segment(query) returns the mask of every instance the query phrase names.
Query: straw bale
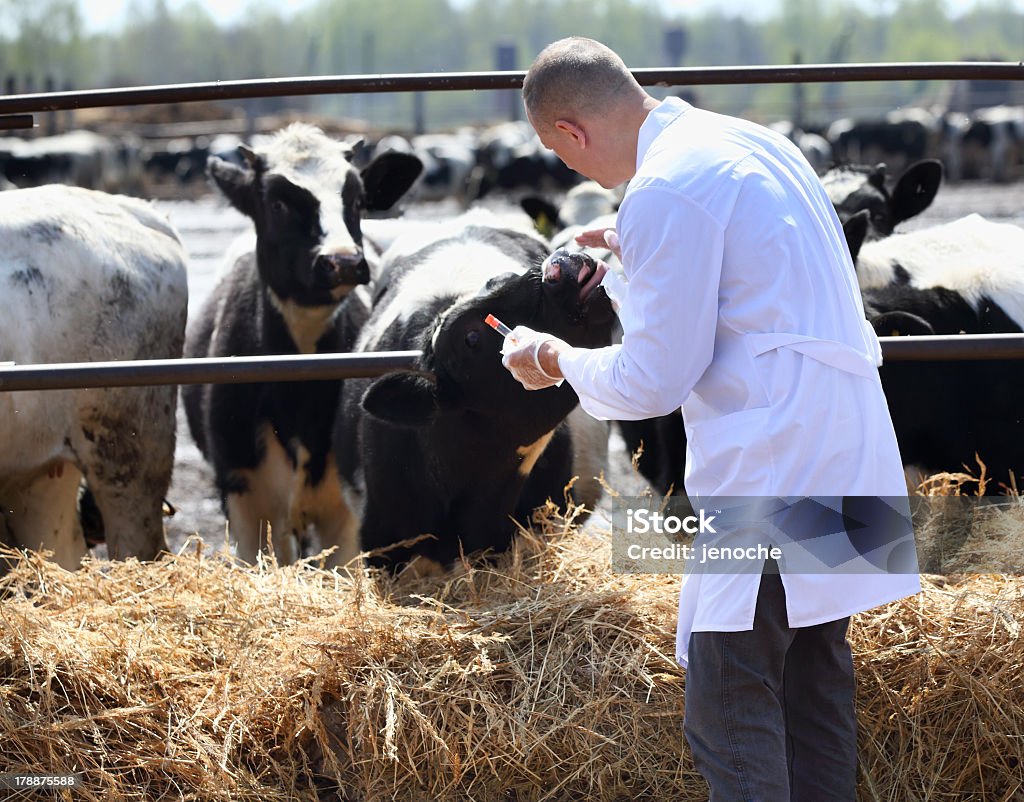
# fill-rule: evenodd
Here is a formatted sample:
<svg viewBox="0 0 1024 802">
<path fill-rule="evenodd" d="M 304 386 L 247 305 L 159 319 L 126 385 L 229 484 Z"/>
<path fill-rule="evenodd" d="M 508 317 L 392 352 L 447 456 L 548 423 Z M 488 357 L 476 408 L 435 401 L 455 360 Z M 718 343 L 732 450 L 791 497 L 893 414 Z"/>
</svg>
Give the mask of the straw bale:
<svg viewBox="0 0 1024 802">
<path fill-rule="evenodd" d="M 74 800 L 551 800 L 706 799 L 706 788 L 694 771 L 682 734 L 684 672 L 673 659 L 678 577 L 612 574 L 607 533 L 585 531 L 548 510 L 534 531 L 522 534 L 512 552 L 493 562 L 466 562 L 447 576 L 386 578 L 362 569 L 346 574 L 321 571 L 313 561 L 287 567 L 242 565 L 197 543 L 156 563 L 94 561 L 72 574 L 34 554 L 20 557 L 0 588 L 0 772 L 79 774 Z M 923 594 L 856 617 L 850 635 L 858 668 L 862 799 L 1009 799 L 1019 792 L 1024 743 L 1024 674 L 1020 644 L 1024 583 L 1019 578 L 982 575 L 954 580 L 929 579 Z"/>
</svg>

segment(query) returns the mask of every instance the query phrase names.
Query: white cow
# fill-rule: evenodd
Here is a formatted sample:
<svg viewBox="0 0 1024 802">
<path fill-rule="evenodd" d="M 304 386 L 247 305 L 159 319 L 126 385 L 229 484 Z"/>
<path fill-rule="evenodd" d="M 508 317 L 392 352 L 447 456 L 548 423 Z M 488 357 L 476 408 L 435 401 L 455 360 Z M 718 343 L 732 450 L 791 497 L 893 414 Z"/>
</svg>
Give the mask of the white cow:
<svg viewBox="0 0 1024 802">
<path fill-rule="evenodd" d="M 72 187 L 52 185 L 0 193 L 0 318 L 4 322 L 0 345 L 0 360 L 22 364 L 176 358 L 182 354 L 187 302 L 186 255 L 175 230 L 145 201 Z M 152 559 L 165 547 L 161 510 L 172 472 L 175 437 L 176 387 L 154 387 L 0 392 L 0 540 L 20 547 L 50 549 L 63 567 L 76 568 L 86 551 L 77 509 L 79 486 L 84 477 L 102 515 L 110 557 Z"/>
</svg>

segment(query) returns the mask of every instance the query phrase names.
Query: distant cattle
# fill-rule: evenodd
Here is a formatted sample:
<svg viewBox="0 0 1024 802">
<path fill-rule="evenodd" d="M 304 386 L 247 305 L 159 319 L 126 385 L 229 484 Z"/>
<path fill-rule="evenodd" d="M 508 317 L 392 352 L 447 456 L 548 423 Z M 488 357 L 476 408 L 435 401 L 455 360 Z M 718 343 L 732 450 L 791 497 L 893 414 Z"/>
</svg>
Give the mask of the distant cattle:
<svg viewBox="0 0 1024 802">
<path fill-rule="evenodd" d="M 119 141 L 87 130 L 76 130 L 62 134 L 25 140 L 15 137 L 0 138 L 0 173 L 15 186 L 25 188 L 52 183 L 61 183 L 92 189 L 130 191 L 137 189 L 141 173 L 141 158 L 138 145 L 128 136 Z"/>
<path fill-rule="evenodd" d="M 768 127 L 785 136 L 796 145 L 814 170 L 820 174 L 834 162 L 833 147 L 826 137 L 819 133 L 807 131 L 788 120 L 774 122 Z"/>
<path fill-rule="evenodd" d="M 182 353 L 187 303 L 186 258 L 181 242 L 170 224 L 146 202 L 73 187 L 49 186 L 0 193 L 0 307 L 4 324 L 0 360 L 24 364 L 179 358 Z M 22 547 L 51 549 L 61 566 L 75 568 L 87 550 L 76 506 L 83 478 L 100 513 L 110 557 L 152 559 L 165 547 L 161 506 L 171 478 L 175 439 L 176 387 L 156 387 L 3 392 L 0 401 L 0 540 Z"/>
<path fill-rule="evenodd" d="M 555 247 L 562 245 L 572 246 L 572 239 L 575 234 L 592 225 L 599 227 L 604 222 L 610 222 L 610 227 L 614 227 L 614 217 L 622 197 L 619 191 L 605 188 L 596 182 L 587 180 L 569 189 L 559 204 L 546 195 L 527 195 L 520 199 L 520 206 L 534 221 L 535 225 L 545 237 L 558 237 L 558 242 L 552 241 Z"/>
<path fill-rule="evenodd" d="M 428 534 L 428 540 L 378 553 L 373 562 L 396 567 L 420 555 L 443 565 L 481 549 L 503 550 L 511 544 L 516 522 L 528 523 L 531 511 L 549 498 L 559 503 L 572 476 L 580 477 L 573 490 L 580 502 L 594 504 L 601 490 L 593 478 L 602 468 L 607 449 L 608 426 L 579 411 L 577 397 L 569 385 L 527 392 L 501 364 L 502 337 L 484 324 L 489 313 L 513 327 L 521 323 L 588 348 L 609 344 L 615 315 L 602 288 L 581 303 L 578 278 L 592 268 L 581 255 L 559 254 L 559 275 L 544 277 L 541 265 L 548 253 L 548 242 L 528 231 L 508 227 L 478 211 L 453 224 L 437 226 L 432 237 L 418 231 L 414 245 L 398 242 L 389 252 L 370 320 L 363 329 L 357 351 L 423 349 L 418 370 L 391 373 L 375 380 L 346 380 L 335 430 L 335 455 L 352 511 L 359 517 L 362 548 L 369 550 L 387 549 L 402 541 Z"/>
<path fill-rule="evenodd" d="M 476 161 L 476 137 L 468 131 L 449 134 L 424 134 L 412 138 L 413 152 L 424 161 L 424 172 L 414 190 L 418 199 L 430 201 L 452 198 L 464 205 L 471 175 Z"/>
<path fill-rule="evenodd" d="M 968 122 L 960 140 L 963 178 L 984 178 L 1001 182 L 1008 182 L 1024 177 L 1024 106 L 997 106 L 976 111 Z"/>
<path fill-rule="evenodd" d="M 255 244 L 232 251 L 232 262 L 189 329 L 186 351 L 192 357 L 347 352 L 360 323 L 347 301 L 353 289 L 370 281 L 376 255 L 364 240 L 361 227 L 363 212 L 391 208 L 416 179 L 422 166 L 415 156 L 393 152 L 382 154 L 359 172 L 350 163 L 353 146 L 332 140 L 310 125 L 292 124 L 257 151 L 242 146 L 243 166 L 211 157 L 208 172 L 229 201 L 255 223 Z M 331 455 L 330 428 L 337 405 L 340 381 L 189 386 L 183 392 L 190 432 L 213 468 L 239 558 L 252 562 L 260 551 L 272 548 L 279 562 L 288 563 L 317 544 L 337 547 L 331 563 L 344 563 L 355 554 L 355 543 L 348 535 L 350 524 Z"/>
<path fill-rule="evenodd" d="M 926 159 L 910 165 L 897 179 L 891 190 L 887 186 L 887 169 L 885 163 L 872 166 L 849 164 L 839 165 L 827 171 L 821 179 L 841 222 L 845 224 L 852 216 L 862 211 L 868 211 L 867 239 L 875 239 L 891 235 L 897 225 L 921 213 L 931 205 L 942 182 L 943 170 L 941 162 L 933 159 Z"/>
<path fill-rule="evenodd" d="M 466 196 L 469 201 L 478 200 L 495 191 L 564 191 L 582 181 L 582 176 L 569 168 L 554 153 L 543 146 L 529 123 L 520 121 L 500 124 L 481 132 L 478 143 L 475 163 Z"/>
<path fill-rule="evenodd" d="M 966 334 L 1016 333 L 1024 329 L 1024 229 L 972 215 L 950 223 L 859 245 L 866 222 L 862 215 L 845 226 L 864 295 L 865 312 L 879 335 Z M 1024 420 L 1020 399 L 1024 397 L 1024 371 L 1016 360 L 889 363 L 880 370 L 903 460 L 925 472 L 979 470 L 975 455 L 986 465 L 990 491 L 999 491 L 999 485 L 1017 487 L 1024 476 Z"/>
<path fill-rule="evenodd" d="M 916 108 L 892 110 L 880 118 L 862 119 L 842 119 L 834 121 L 828 128 L 826 136 L 832 147 L 835 160 L 840 163 L 849 162 L 867 164 L 884 161 L 899 170 L 914 162 L 936 155 L 941 148 L 942 118 L 928 109 Z"/>
</svg>

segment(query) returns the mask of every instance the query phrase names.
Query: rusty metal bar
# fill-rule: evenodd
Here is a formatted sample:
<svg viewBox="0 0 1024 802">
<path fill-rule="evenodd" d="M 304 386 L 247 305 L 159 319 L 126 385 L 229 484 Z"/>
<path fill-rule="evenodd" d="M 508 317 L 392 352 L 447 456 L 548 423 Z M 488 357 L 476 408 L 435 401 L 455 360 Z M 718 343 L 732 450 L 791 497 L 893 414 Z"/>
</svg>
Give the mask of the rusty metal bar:
<svg viewBox="0 0 1024 802">
<path fill-rule="evenodd" d="M 879 338 L 882 345 L 883 357 L 887 362 L 902 361 L 1000 360 L 1024 358 L 1024 334 L 974 334 L 970 335 L 943 335 L 884 337 Z"/>
<path fill-rule="evenodd" d="M 321 380 L 378 376 L 391 371 L 415 368 L 421 353 L 417 350 L 352 354 L 284 355 L 276 356 L 49 364 L 20 366 L 0 362 L 0 392 L 15 391 L 151 385 Z M 1024 334 L 880 337 L 885 362 L 923 361 L 1024 359 Z"/>
<path fill-rule="evenodd" d="M 0 130 L 15 130 L 32 129 L 34 126 L 34 118 L 32 114 L 14 114 L 10 115 L 0 116 Z"/>
<path fill-rule="evenodd" d="M 0 366 L 0 391 L 65 389 L 153 385 L 321 380 L 378 376 L 391 371 L 414 368 L 421 354 L 420 350 L 351 354 L 328 354 L 128 361 Z"/>
<path fill-rule="evenodd" d="M 526 72 L 518 71 L 471 72 L 293 77 L 226 81 L 0 96 L 0 115 L 7 114 L 130 105 L 173 103 L 267 97 L 337 94 L 508 89 L 520 88 Z M 641 84 L 658 86 L 914 80 L 987 79 L 1024 80 L 1024 62 L 929 62 L 925 63 L 896 63 L 736 66 L 701 68 L 645 68 L 632 71 Z"/>
</svg>

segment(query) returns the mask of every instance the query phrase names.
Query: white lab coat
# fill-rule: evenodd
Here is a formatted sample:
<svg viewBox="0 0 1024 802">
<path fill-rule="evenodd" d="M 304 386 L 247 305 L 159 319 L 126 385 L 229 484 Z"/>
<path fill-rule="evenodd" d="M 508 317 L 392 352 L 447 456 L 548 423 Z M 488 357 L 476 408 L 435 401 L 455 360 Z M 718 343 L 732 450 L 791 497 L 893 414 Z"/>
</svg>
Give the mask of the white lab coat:
<svg viewBox="0 0 1024 802">
<path fill-rule="evenodd" d="M 560 367 L 587 412 L 602 419 L 640 419 L 668 413 L 682 406 L 688 440 L 685 483 L 692 501 L 722 496 L 906 496 L 906 487 L 894 432 L 876 369 L 881 360 L 877 338 L 866 322 L 856 278 L 838 218 L 815 173 L 790 141 L 758 125 L 704 111 L 671 97 L 651 112 L 639 132 L 637 169 L 617 216 L 627 286 L 615 288 L 621 302 L 622 343 L 601 349 L 571 349 L 559 358 Z M 918 574 L 788 573 L 782 568 L 790 626 L 806 626 L 843 617 L 919 591 Z M 691 631 L 738 631 L 751 629 L 760 576 L 741 574 L 686 574 L 681 593 L 676 655 L 684 666 Z"/>
</svg>

